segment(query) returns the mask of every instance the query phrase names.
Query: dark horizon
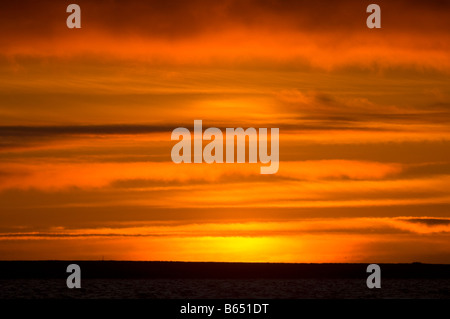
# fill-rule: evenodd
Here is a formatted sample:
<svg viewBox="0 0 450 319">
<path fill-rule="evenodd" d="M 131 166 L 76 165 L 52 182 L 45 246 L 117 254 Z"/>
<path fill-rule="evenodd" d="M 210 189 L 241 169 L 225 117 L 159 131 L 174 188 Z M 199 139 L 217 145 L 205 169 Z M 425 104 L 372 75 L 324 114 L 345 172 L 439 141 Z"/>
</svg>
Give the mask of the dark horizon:
<svg viewBox="0 0 450 319">
<path fill-rule="evenodd" d="M 48 278 L 65 278 L 69 275 L 66 271 L 67 266 L 73 263 L 78 264 L 81 268 L 82 278 L 86 279 L 93 278 L 107 278 L 112 279 L 137 278 L 156 279 L 160 278 L 177 279 L 193 278 L 200 279 L 204 278 L 227 279 L 293 279 L 316 278 L 358 278 L 365 279 L 369 275 L 366 271 L 368 263 L 267 263 L 201 262 L 151 261 L 124 261 L 100 260 L 96 261 L 80 260 L 49 260 L 45 261 L 0 261 L 0 279 L 33 278 L 39 279 Z M 412 263 L 380 263 L 382 278 L 405 278 L 414 279 L 437 278 L 450 278 L 450 264 L 426 264 L 418 262 Z"/>
</svg>

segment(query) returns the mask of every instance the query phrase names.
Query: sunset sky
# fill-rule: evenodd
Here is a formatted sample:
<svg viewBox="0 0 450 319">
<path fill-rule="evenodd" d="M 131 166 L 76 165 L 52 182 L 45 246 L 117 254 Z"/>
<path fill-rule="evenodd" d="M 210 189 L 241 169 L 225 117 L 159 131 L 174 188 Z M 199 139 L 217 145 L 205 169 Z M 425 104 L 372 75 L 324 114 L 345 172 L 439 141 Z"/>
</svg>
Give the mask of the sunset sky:
<svg viewBox="0 0 450 319">
<path fill-rule="evenodd" d="M 0 260 L 57 259 L 90 259 L 257 262 L 409 262 L 450 263 L 450 1 L 375 1 L 381 8 L 381 29 L 368 29 L 366 7 L 374 1 L 207 1 L 76 1 L 9 1 L 0 3 Z M 280 170 L 274 175 L 260 175 L 261 164 L 173 164 L 171 132 L 178 127 L 192 128 L 195 120 L 203 120 L 203 127 L 280 128 Z M 81 6 L 81 29 L 66 28 L 66 6 L 74 2 Z"/>
</svg>

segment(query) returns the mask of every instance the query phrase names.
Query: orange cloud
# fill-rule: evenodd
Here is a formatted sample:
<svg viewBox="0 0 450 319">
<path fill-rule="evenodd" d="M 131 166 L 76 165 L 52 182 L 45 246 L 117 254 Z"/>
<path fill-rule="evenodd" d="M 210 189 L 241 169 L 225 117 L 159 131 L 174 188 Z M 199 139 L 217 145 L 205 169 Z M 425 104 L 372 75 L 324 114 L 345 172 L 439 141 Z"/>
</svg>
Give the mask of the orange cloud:
<svg viewBox="0 0 450 319">
<path fill-rule="evenodd" d="M 55 229 L 46 233 L 27 233 L 3 234 L 0 238 L 0 248 L 3 258 L 20 258 L 21 254 L 10 249 L 22 241 L 21 252 L 27 253 L 27 257 L 32 259 L 58 255 L 58 259 L 98 259 L 102 256 L 107 259 L 204 261 L 269 262 L 366 262 L 370 260 L 397 262 L 410 262 L 414 260 L 421 260 L 425 262 L 436 262 L 436 256 L 428 254 L 427 249 L 434 245 L 434 251 L 443 251 L 448 249 L 448 238 L 450 219 L 439 219 L 446 222 L 446 226 L 423 226 L 419 229 L 410 223 L 413 227 L 407 227 L 409 216 L 400 218 L 356 218 L 308 219 L 285 222 L 198 224 L 174 225 L 169 224 L 143 227 L 107 229 L 83 229 L 73 230 Z M 423 236 L 420 241 L 413 235 L 417 233 Z M 389 245 L 397 246 L 395 250 L 385 248 Z M 425 222 L 434 218 L 422 217 Z M 40 255 L 35 255 L 32 251 L 39 251 Z M 91 249 L 84 249 L 87 244 Z M 61 246 L 67 247 L 62 251 Z M 112 245 L 117 249 L 111 250 Z"/>
<path fill-rule="evenodd" d="M 404 2 L 393 4 L 387 1 L 379 4 L 383 9 L 383 29 L 370 31 L 365 25 L 366 14 L 364 5 L 349 1 L 337 2 L 326 6 L 294 1 L 270 4 L 264 1 L 249 1 L 243 4 L 239 1 L 228 1 L 224 4 L 212 3 L 208 1 L 176 2 L 169 6 L 160 5 L 156 2 L 135 1 L 125 4 L 107 2 L 81 2 L 83 17 L 83 27 L 79 30 L 68 30 L 64 23 L 65 5 L 51 2 L 27 3 L 19 13 L 15 5 L 7 5 L 0 27 L 9 29 L 13 18 L 15 24 L 19 26 L 0 41 L 4 55 L 56 56 L 64 59 L 69 57 L 91 55 L 106 58 L 159 61 L 166 63 L 210 64 L 219 61 L 232 64 L 242 61 L 288 61 L 301 65 L 309 64 L 322 70 L 355 65 L 366 68 L 377 66 L 384 68 L 395 66 L 430 68 L 449 72 L 450 64 L 448 33 L 442 31 L 448 29 L 448 8 L 441 2 L 432 5 L 424 6 L 416 2 Z M 403 13 L 393 15 L 395 11 Z M 42 16 L 35 13 L 42 12 Z"/>
<path fill-rule="evenodd" d="M 188 182 L 193 181 L 216 182 L 229 176 L 246 177 L 253 176 L 260 177 L 260 166 L 265 164 L 175 164 L 171 162 L 134 162 L 130 163 L 68 163 L 6 164 L 2 167 L 10 173 L 0 180 L 0 188 L 6 189 L 10 188 L 60 189 L 70 187 L 90 188 L 105 187 L 116 181 L 139 179 L 143 180 Z M 282 162 L 277 177 L 304 180 L 339 178 L 360 179 L 379 179 L 401 172 L 401 165 L 395 164 L 341 160 L 325 160 L 321 161 L 287 162 Z"/>
</svg>

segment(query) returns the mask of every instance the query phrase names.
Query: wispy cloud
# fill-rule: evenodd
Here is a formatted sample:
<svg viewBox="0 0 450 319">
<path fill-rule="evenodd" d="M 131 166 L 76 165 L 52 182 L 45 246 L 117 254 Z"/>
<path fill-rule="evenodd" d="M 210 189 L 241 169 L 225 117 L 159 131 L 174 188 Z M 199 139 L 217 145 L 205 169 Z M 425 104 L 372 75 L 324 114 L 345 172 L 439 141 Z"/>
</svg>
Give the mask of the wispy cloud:
<svg viewBox="0 0 450 319">
<path fill-rule="evenodd" d="M 213 260 L 228 261 L 216 255 L 218 249 L 223 256 L 232 257 L 234 261 L 345 262 L 351 261 L 367 262 L 372 259 L 386 261 L 411 262 L 413 257 L 425 261 L 435 261 L 437 256 L 426 252 L 431 246 L 436 254 L 448 250 L 448 241 L 442 240 L 450 235 L 449 219 L 442 219 L 447 225 L 420 225 L 407 221 L 419 218 L 402 217 L 398 218 L 320 218 L 293 220 L 282 222 L 213 223 L 177 224 L 168 223 L 144 226 L 130 227 L 125 225 L 114 228 L 74 229 L 59 228 L 40 232 L 20 232 L 0 234 L 0 251 L 4 251 L 6 243 L 14 245 L 23 241 L 32 243 L 30 247 L 40 247 L 41 256 L 50 252 L 42 247 L 48 247 L 57 252 L 59 258 L 67 258 L 66 250 L 56 249 L 61 246 L 72 247 L 77 242 L 78 248 L 70 249 L 72 256 L 80 254 L 89 240 L 90 258 L 98 259 L 102 256 L 112 260 L 118 255 L 109 248 L 112 244 L 117 248 L 127 247 L 125 256 L 130 259 L 144 260 L 149 259 L 163 260 L 178 250 L 178 260 Z M 419 234 L 423 237 L 413 248 L 409 244 L 415 241 L 414 234 Z M 431 236 L 437 233 L 441 233 L 441 239 Z M 423 220 L 434 220 L 434 218 L 422 217 Z M 7 252 L 7 257 L 12 256 L 11 252 Z M 386 248 L 391 244 L 391 249 Z M 30 250 L 29 256 L 33 256 Z"/>
<path fill-rule="evenodd" d="M 5 55 L 55 56 L 65 58 L 76 55 L 99 55 L 124 59 L 129 58 L 147 60 L 151 59 L 173 63 L 184 63 L 188 61 L 199 63 L 210 63 L 216 59 L 234 62 L 245 60 L 288 60 L 327 69 L 352 65 L 371 67 L 375 65 L 386 67 L 397 65 L 431 68 L 448 72 L 450 66 L 448 48 L 442 39 L 449 36 L 444 30 L 448 29 L 448 7 L 441 0 L 425 6 L 417 2 L 402 1 L 395 4 L 382 0 L 384 33 L 370 32 L 365 26 L 365 5 L 347 1 L 334 2 L 326 6 L 306 2 L 290 1 L 282 4 L 263 1 L 228 1 L 220 4 L 207 1 L 192 1 L 188 3 L 177 1 L 170 5 L 162 5 L 157 1 L 145 2 L 136 0 L 126 4 L 106 2 L 82 2 L 84 28 L 75 33 L 67 29 L 60 17 L 65 11 L 65 4 L 55 5 L 49 2 L 29 2 L 19 7 L 13 4 L 4 5 L 1 28 L 8 30 L 13 23 L 10 16 L 14 16 L 15 29 L 1 40 Z M 403 12 L 400 16 L 391 12 Z M 346 34 L 344 38 L 336 34 Z M 34 12 L 43 12 L 39 16 Z M 25 36 L 28 41 L 21 41 Z"/>
</svg>

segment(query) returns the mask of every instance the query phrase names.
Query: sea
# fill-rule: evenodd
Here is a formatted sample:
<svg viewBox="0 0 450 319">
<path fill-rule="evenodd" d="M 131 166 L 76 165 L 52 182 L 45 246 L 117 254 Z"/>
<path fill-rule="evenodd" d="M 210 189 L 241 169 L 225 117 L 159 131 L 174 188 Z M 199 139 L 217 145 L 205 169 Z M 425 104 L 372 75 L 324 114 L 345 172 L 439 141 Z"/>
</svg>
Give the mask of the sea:
<svg viewBox="0 0 450 319">
<path fill-rule="evenodd" d="M 0 299 L 450 299 L 450 265 L 402 264 L 380 264 L 381 272 L 381 288 L 368 288 L 366 282 L 368 274 L 366 270 L 367 264 L 253 264 L 231 263 L 202 263 L 83 261 L 9 261 L 0 261 Z M 66 269 L 69 264 L 78 264 L 81 269 L 81 288 L 69 289 L 66 282 L 68 275 Z"/>
</svg>

